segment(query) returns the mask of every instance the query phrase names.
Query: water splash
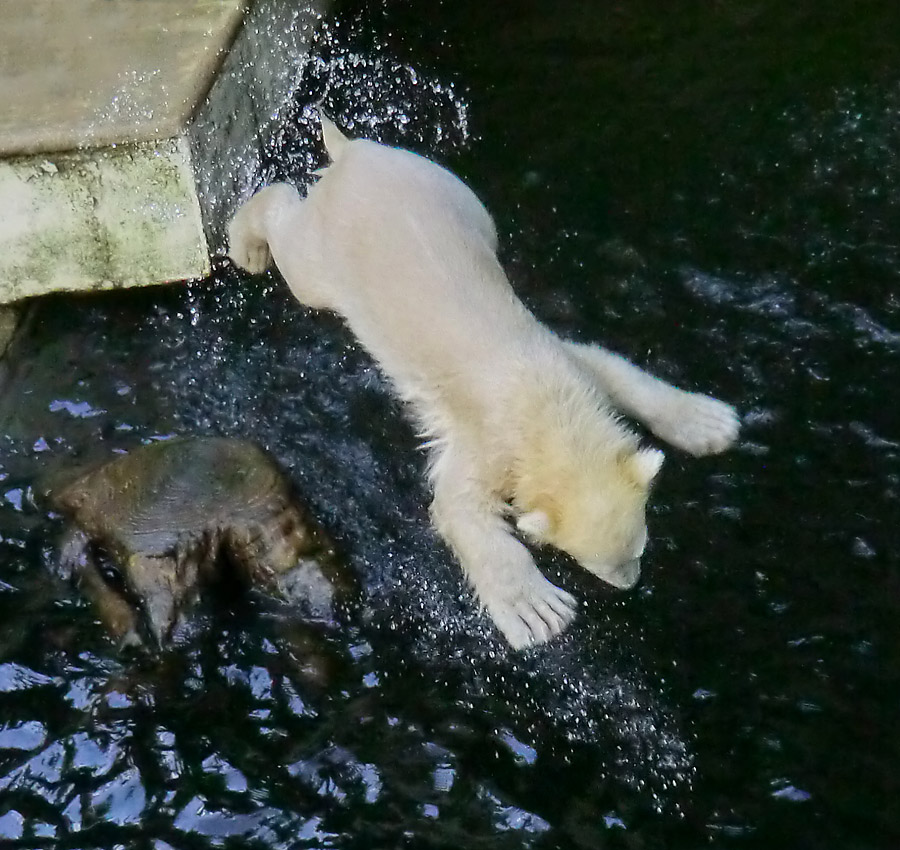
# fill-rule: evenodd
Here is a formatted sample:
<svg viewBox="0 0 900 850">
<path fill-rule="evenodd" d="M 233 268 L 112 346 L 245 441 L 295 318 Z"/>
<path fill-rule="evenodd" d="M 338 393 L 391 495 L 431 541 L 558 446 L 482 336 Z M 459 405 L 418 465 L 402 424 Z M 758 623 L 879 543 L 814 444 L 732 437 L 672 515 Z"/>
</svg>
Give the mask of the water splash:
<svg viewBox="0 0 900 850">
<path fill-rule="evenodd" d="M 298 76 L 298 83 L 277 130 L 266 142 L 261 163 L 263 184 L 287 178 L 304 188 L 309 183 L 313 170 L 324 164 L 318 127 L 318 109 L 322 110 L 352 137 L 362 137 L 420 149 L 436 157 L 467 147 L 470 141 L 469 106 L 452 82 L 445 81 L 390 56 L 385 48 L 376 44 L 368 52 L 355 48 L 351 43 L 360 36 L 353 29 L 326 23 L 322 25 Z"/>
</svg>

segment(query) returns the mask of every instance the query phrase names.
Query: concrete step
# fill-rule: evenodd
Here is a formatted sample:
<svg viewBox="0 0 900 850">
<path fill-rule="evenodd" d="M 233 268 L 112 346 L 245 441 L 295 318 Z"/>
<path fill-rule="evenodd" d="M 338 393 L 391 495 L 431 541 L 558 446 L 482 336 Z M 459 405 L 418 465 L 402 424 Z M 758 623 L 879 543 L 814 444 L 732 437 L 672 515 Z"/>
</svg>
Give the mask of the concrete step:
<svg viewBox="0 0 900 850">
<path fill-rule="evenodd" d="M 0 237 L 0 305 L 47 292 L 156 284 L 208 275 L 210 254 L 222 250 L 224 226 L 239 201 L 255 187 L 261 147 L 277 128 L 313 34 L 329 0 L 194 0 L 190 4 L 173 0 L 0 0 Z"/>
</svg>

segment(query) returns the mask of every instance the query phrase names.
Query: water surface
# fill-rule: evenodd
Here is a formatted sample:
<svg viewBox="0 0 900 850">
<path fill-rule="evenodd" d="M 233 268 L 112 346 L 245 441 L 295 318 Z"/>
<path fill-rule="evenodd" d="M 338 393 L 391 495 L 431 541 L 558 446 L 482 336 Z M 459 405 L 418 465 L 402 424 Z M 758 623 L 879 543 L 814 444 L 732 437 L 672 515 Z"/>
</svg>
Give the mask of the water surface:
<svg viewBox="0 0 900 850">
<path fill-rule="evenodd" d="M 451 4 L 339 4 L 322 34 L 295 103 L 296 127 L 271 141 L 262 179 L 287 178 L 304 187 L 321 158 L 308 121 L 315 100 L 356 131 L 433 156 L 465 177 L 496 215 L 510 278 L 535 313 L 562 334 L 604 343 L 689 389 L 707 390 L 739 406 L 747 422 L 741 444 L 726 456 L 696 460 L 671 452 L 654 498 L 643 584 L 629 595 L 603 588 L 547 552 L 540 564 L 586 602 L 572 630 L 548 647 L 510 655 L 477 611 L 450 557 L 428 525 L 423 454 L 383 380 L 338 321 L 297 307 L 276 277 L 241 279 L 222 264 L 211 279 L 194 285 L 45 302 L 38 310 L 6 392 L 0 473 L 0 834 L 24 847 L 393 847 L 892 848 L 900 842 L 897 814 L 898 512 L 900 437 L 894 400 L 900 343 L 898 277 L 900 134 L 900 9 L 886 2 L 829 4 L 756 2 L 591 4 L 515 2 L 498 9 L 466 0 Z M 165 656 L 133 660 L 117 655 L 76 593 L 50 578 L 59 523 L 35 506 L 30 487 L 54 463 L 109 453 L 177 433 L 234 434 L 258 439 L 284 464 L 358 572 L 367 591 L 363 608 L 333 634 L 312 630 L 270 601 L 253 598 L 201 612 L 199 628 Z"/>
</svg>

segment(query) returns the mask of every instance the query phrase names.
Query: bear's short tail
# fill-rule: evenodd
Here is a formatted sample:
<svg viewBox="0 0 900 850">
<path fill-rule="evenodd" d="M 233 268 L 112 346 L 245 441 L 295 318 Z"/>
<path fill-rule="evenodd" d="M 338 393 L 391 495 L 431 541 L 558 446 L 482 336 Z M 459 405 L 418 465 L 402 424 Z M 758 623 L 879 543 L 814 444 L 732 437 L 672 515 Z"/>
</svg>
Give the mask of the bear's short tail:
<svg viewBox="0 0 900 850">
<path fill-rule="evenodd" d="M 340 157 L 345 147 L 349 144 L 350 140 L 341 132 L 335 124 L 320 111 L 320 121 L 322 129 L 325 148 L 332 162 L 336 162 Z"/>
</svg>

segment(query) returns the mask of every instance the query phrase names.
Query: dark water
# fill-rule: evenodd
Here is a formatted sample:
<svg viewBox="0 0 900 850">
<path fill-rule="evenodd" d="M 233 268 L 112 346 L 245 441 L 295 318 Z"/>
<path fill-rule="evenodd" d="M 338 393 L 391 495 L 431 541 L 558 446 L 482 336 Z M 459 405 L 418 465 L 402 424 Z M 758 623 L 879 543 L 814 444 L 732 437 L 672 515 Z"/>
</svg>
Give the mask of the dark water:
<svg viewBox="0 0 900 850">
<path fill-rule="evenodd" d="M 4 398 L 0 474 L 0 835 L 11 847 L 670 848 L 891 848 L 900 846 L 898 712 L 900 647 L 897 504 L 900 487 L 900 429 L 895 403 L 900 345 L 900 6 L 886 2 L 546 3 L 343 4 L 329 23 L 296 104 L 298 129 L 273 140 L 265 174 L 305 182 L 316 163 L 303 108 L 317 98 L 368 134 L 433 155 L 466 177 L 496 215 L 512 280 L 538 315 L 566 336 L 600 340 L 686 387 L 709 391 L 739 405 L 747 421 L 740 447 L 724 457 L 696 460 L 671 454 L 654 498 L 645 579 L 638 591 L 619 595 L 573 573 L 564 559 L 546 555 L 541 564 L 587 603 L 565 638 L 545 648 L 510 655 L 478 614 L 448 554 L 428 527 L 422 454 L 379 375 L 338 322 L 295 306 L 276 278 L 246 281 L 223 268 L 200 285 L 44 302 L 24 339 Z M 336 633 L 316 633 L 267 600 L 253 598 L 200 614 L 200 629 L 162 657 L 131 660 L 117 655 L 76 593 L 49 576 L 59 524 L 34 505 L 30 488 L 42 471 L 70 458 L 103 455 L 176 432 L 253 436 L 280 458 L 362 578 L 367 601 Z M 328 672 L 324 679 L 306 674 L 310 656 Z"/>
</svg>

